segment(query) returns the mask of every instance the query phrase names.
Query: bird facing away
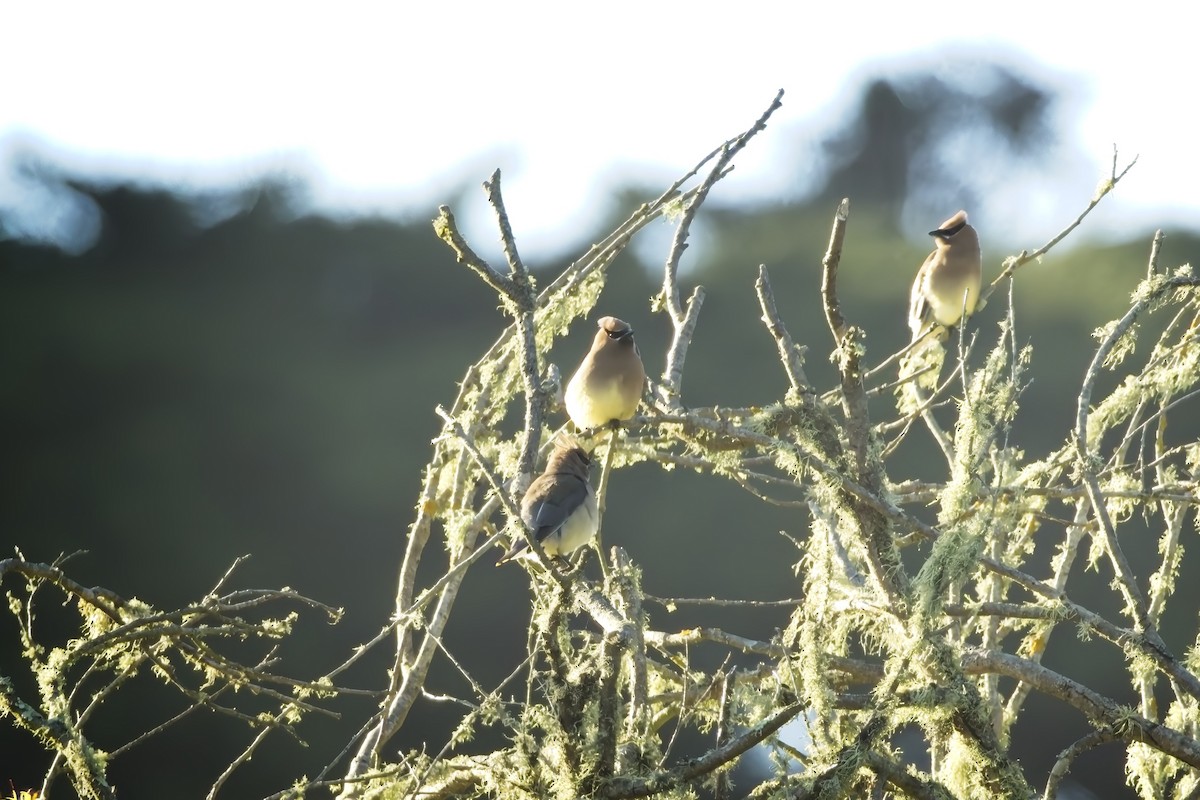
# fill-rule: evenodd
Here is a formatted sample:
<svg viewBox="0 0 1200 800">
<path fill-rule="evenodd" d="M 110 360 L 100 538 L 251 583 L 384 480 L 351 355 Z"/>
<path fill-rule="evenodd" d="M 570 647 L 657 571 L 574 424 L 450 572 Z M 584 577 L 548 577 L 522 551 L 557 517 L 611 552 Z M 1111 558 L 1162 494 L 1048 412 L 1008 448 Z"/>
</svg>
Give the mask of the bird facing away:
<svg viewBox="0 0 1200 800">
<path fill-rule="evenodd" d="M 981 287 L 982 273 L 981 251 L 977 231 L 968 223 L 967 212 L 960 210 L 935 230 L 928 232 L 935 239 L 935 249 L 925 260 L 918 272 L 912 287 L 908 322 L 915 341 L 935 323 L 946 328 L 953 328 L 962 320 L 964 309 L 968 316 L 975 311 Z"/>
<path fill-rule="evenodd" d="M 612 316 L 606 316 L 598 319 L 598 329 L 590 350 L 569 382 L 564 394 L 564 402 L 569 416 L 579 430 L 587 430 L 629 419 L 635 414 L 643 392 L 646 375 L 634 337 L 632 327 L 625 322 Z"/>
<path fill-rule="evenodd" d="M 595 493 L 589 481 L 590 455 L 573 441 L 560 439 L 549 457 L 544 472 L 532 482 L 523 497 L 520 510 L 523 522 L 532 530 L 532 538 L 541 545 L 548 556 L 565 556 L 591 541 L 597 532 L 598 510 Z M 523 554 L 529 558 L 527 539 L 521 535 L 497 562 L 497 566 Z"/>
</svg>

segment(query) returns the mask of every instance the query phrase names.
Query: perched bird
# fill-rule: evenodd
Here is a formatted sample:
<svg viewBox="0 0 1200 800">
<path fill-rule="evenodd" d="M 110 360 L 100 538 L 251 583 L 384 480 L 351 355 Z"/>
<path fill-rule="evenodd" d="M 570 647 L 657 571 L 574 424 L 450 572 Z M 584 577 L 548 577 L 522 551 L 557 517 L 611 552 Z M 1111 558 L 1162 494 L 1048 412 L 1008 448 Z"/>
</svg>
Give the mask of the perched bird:
<svg viewBox="0 0 1200 800">
<path fill-rule="evenodd" d="M 569 417 L 580 430 L 587 430 L 629 419 L 635 414 L 645 386 L 645 371 L 634 339 L 632 326 L 611 315 L 598 319 L 598 330 L 589 351 L 566 387 L 564 401 Z"/>
<path fill-rule="evenodd" d="M 565 556 L 592 540 L 597 533 L 598 509 L 595 493 L 589 481 L 590 455 L 571 439 L 559 439 L 549 457 L 544 472 L 531 483 L 521 502 L 521 518 L 532 531 L 532 538 L 541 545 L 548 556 Z M 523 536 L 518 538 L 497 562 L 497 566 L 523 554 L 529 557 L 527 540 Z"/>
<path fill-rule="evenodd" d="M 960 210 L 935 230 L 928 232 L 935 240 L 935 249 L 925 260 L 918 272 L 912 287 L 908 322 L 915 340 L 923 336 L 934 323 L 950 329 L 962 320 L 964 309 L 968 316 L 975 311 L 981 287 L 982 273 L 981 251 L 977 231 L 968 223 L 967 212 Z"/>
</svg>

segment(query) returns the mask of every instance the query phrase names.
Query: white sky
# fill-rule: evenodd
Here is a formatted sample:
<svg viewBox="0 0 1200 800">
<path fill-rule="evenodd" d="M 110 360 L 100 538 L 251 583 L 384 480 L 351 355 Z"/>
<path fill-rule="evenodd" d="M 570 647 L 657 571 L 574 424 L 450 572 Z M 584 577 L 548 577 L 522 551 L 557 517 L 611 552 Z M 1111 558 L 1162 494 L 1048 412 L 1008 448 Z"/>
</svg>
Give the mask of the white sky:
<svg viewBox="0 0 1200 800">
<path fill-rule="evenodd" d="M 601 4 L 505 2 L 329 3 L 223 2 L 11 2 L 4 4 L 0 71 L 0 208 L 25 208 L 20 224 L 33 234 L 56 235 L 71 221 L 42 206 L 12 165 L 13 156 L 34 151 L 67 168 L 95 176 L 146 176 L 155 181 L 216 187 L 274 170 L 297 171 L 311 183 L 313 200 L 324 208 L 432 215 L 465 179 L 476 185 L 501 166 L 510 215 L 526 257 L 548 254 L 594 223 L 597 199 L 628 176 L 661 187 L 756 118 L 779 88 L 785 89 L 784 108 L 738 160 L 737 173 L 714 197 L 771 201 L 791 194 L 778 165 L 803 163 L 806 146 L 836 128 L 866 79 L 914 61 L 936 68 L 960 56 L 990 56 L 1050 86 L 1071 90 L 1056 121 L 1068 148 L 1058 173 L 996 177 L 993 213 L 1013 236 L 1041 236 L 1072 220 L 1108 168 L 1113 144 L 1140 163 L 1089 225 L 1093 235 L 1200 221 L 1200 161 L 1195 152 L 1199 4 L 1122 3 L 1124 7 L 1015 1 L 984 4 L 611 2 Z M 475 235 L 493 239 L 480 192 L 477 209 L 457 209 Z"/>
</svg>

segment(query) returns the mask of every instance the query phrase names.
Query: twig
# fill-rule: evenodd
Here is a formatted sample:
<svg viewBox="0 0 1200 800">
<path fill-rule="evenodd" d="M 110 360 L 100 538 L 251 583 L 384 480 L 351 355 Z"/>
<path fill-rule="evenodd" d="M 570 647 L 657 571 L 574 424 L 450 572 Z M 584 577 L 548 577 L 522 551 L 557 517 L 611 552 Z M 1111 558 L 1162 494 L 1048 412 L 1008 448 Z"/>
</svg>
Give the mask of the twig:
<svg viewBox="0 0 1200 800">
<path fill-rule="evenodd" d="M 509 265 L 512 290 L 510 294 L 517 333 L 521 346 L 521 371 L 525 390 L 526 412 L 522 435 L 522 444 L 517 473 L 524 478 L 532 474 L 535 465 L 547 397 L 542 389 L 538 359 L 536 324 L 537 297 L 528 270 L 520 258 L 502 197 L 500 172 L 498 168 L 484 185 L 489 203 L 495 212 L 505 255 Z"/>
<path fill-rule="evenodd" d="M 782 88 L 768 107 L 750 128 L 721 147 L 716 162 L 686 207 L 675 232 L 664 270 L 663 298 L 674 325 L 678 328 L 683 324 L 684 314 L 675 278 L 680 260 L 686 247 L 691 224 L 699 208 L 703 203 L 712 187 L 724 174 L 726 168 L 735 156 L 749 141 L 756 134 L 765 128 L 770 117 L 782 104 Z"/>
<path fill-rule="evenodd" d="M 776 506 L 790 508 L 802 508 L 807 507 L 808 503 L 802 500 L 787 500 L 774 497 L 758 489 L 749 483 L 749 478 L 754 477 L 759 479 L 772 477 L 744 471 L 740 473 L 733 473 L 729 476 L 743 489 L 761 501 Z"/>
<path fill-rule="evenodd" d="M 401 727 L 418 696 L 436 648 L 430 637 L 426 635 L 415 655 L 410 660 L 397 665 L 383 713 L 363 737 L 347 771 L 346 791 L 356 792 L 355 779 L 365 774 L 383 746 Z M 455 565 L 444 579 L 437 604 L 426 624 L 426 630 L 439 635 L 447 623 L 465 572 L 465 567 L 460 570 Z M 461 560 L 471 559 L 475 533 L 470 533 L 463 538 Z M 491 498 L 499 505 L 498 494 Z"/>
<path fill-rule="evenodd" d="M 781 105 L 783 90 L 780 90 L 770 105 L 749 129 L 723 145 L 709 173 L 686 204 L 674 234 L 671 247 L 664 265 L 662 300 L 674 329 L 674 338 L 668 350 L 664 372 L 657 389 L 658 399 L 670 411 L 681 409 L 681 383 L 686 356 L 705 296 L 702 286 L 695 287 L 685 309 L 681 303 L 677 280 L 678 266 L 686 247 L 692 221 L 714 184 L 726 175 L 732 158 L 744 147 L 755 134 L 764 129 L 770 117 Z"/>
<path fill-rule="evenodd" d="M 871 389 L 866 393 L 871 397 L 883 395 L 891 392 L 903 385 L 914 381 L 936 369 L 937 365 L 929 365 L 915 372 L 906 375 L 888 383 L 882 384 Z M 882 430 L 886 427 L 881 425 L 876 428 Z"/>
<path fill-rule="evenodd" d="M 726 671 L 722 677 L 718 717 L 715 735 L 715 746 L 719 748 L 725 745 L 729 738 L 730 715 L 732 710 L 732 687 L 737 674 L 733 671 Z M 714 800 L 727 800 L 730 788 L 728 770 L 723 770 L 718 773 L 714 790 Z"/>
<path fill-rule="evenodd" d="M 797 347 L 778 313 L 766 266 L 761 264 L 755 284 L 756 293 L 763 313 L 762 320 L 775 341 L 782 366 L 793 390 L 810 395 L 813 391 L 803 370 L 802 349 Z"/>
<path fill-rule="evenodd" d="M 678 707 L 678 718 L 657 765 L 661 771 L 670 757 L 686 717 L 690 713 L 689 698 L 693 693 L 691 685 L 692 675 L 690 667 L 690 649 L 687 643 L 683 643 L 684 650 L 682 663 L 680 687 L 681 697 Z M 702 696 L 707 693 L 707 688 L 694 699 L 698 703 Z M 647 641 L 651 641 L 650 637 L 646 637 Z"/>
<path fill-rule="evenodd" d="M 272 726 L 264 726 L 256 735 L 249 745 L 236 757 L 226 767 L 214 782 L 206 796 L 206 800 L 213 800 L 227 781 L 238 768 L 250 759 L 272 729 Z"/>
<path fill-rule="evenodd" d="M 1126 600 L 1127 608 L 1132 615 L 1139 630 L 1152 640 L 1156 647 L 1165 648 L 1149 616 L 1148 606 L 1117 538 L 1115 528 L 1096 477 L 1094 464 L 1096 457 L 1093 453 L 1088 427 L 1093 389 L 1100 370 L 1118 341 L 1132 326 L 1143 310 L 1165 293 L 1177 288 L 1200 286 L 1198 279 L 1177 277 L 1165 280 L 1145 296 L 1136 301 L 1102 341 L 1086 373 L 1078 398 L 1074 441 L 1083 482 L 1096 519 L 1100 525 L 1109 558 Z"/>
<path fill-rule="evenodd" d="M 1158 274 L 1159 269 L 1158 264 L 1159 256 L 1164 237 L 1163 229 L 1158 229 L 1154 232 L 1147 268 L 1147 280 Z"/>
<path fill-rule="evenodd" d="M 1093 731 L 1081 738 L 1060 753 L 1052 769 L 1049 774 L 1043 796 L 1043 800 L 1057 800 L 1059 784 L 1069 771 L 1075 759 L 1083 753 L 1100 745 L 1117 740 L 1111 727 L 1105 726 L 1099 730 Z"/>
<path fill-rule="evenodd" d="M 848 222 L 849 200 L 845 197 L 836 209 L 827 250 L 822 260 L 822 300 L 827 323 L 837 347 L 836 354 L 842 392 L 842 404 L 846 419 L 844 430 L 845 448 L 851 456 L 851 473 L 870 496 L 879 497 L 883 488 L 882 461 L 871 457 L 871 422 L 861 366 L 861 330 L 848 324 L 841 311 L 837 291 L 837 276 Z M 855 492 L 847 491 L 849 482 L 839 475 L 839 487 L 845 494 L 844 501 L 850 517 L 857 520 L 872 578 L 876 585 L 888 598 L 890 607 L 901 613 L 906 608 L 907 578 L 885 515 L 880 513 Z M 843 447 L 841 438 L 827 442 L 831 448 Z"/>
<path fill-rule="evenodd" d="M 614 548 L 614 558 L 617 569 L 617 585 L 622 603 L 622 611 L 631 624 L 629 628 L 631 634 L 628 649 L 631 665 L 629 680 L 628 728 L 634 738 L 639 739 L 647 733 L 650 709 L 648 702 L 648 676 L 645 633 L 645 620 L 643 616 L 642 595 L 639 584 L 634 573 L 635 568 L 624 548 Z"/>
<path fill-rule="evenodd" d="M 523 522 L 520 511 L 514 503 L 510 495 L 460 423 L 449 414 L 440 404 L 435 411 L 445 422 L 474 460 L 477 467 L 492 489 L 493 495 L 504 507 L 510 518 L 514 520 L 516 526 L 525 538 L 530 551 L 547 573 L 551 575 L 565 589 L 568 584 L 565 578 L 551 564 L 543 549 L 533 537 L 532 532 Z"/>
<path fill-rule="evenodd" d="M 497 169 L 483 185 L 500 229 L 503 248 L 509 267 L 509 276 L 504 276 L 492 267 L 472 250 L 458 230 L 453 214 L 447 206 L 441 206 L 433 227 L 438 236 L 454 250 L 460 262 L 466 264 L 497 292 L 505 307 L 513 317 L 522 355 L 521 370 L 525 390 L 526 412 L 518 474 L 529 477 L 535 464 L 546 400 L 539 377 L 535 312 L 537 308 L 537 298 L 528 270 L 520 258 L 504 204 L 501 188 L 501 172 Z"/>
<path fill-rule="evenodd" d="M 982 617 L 993 616 L 1009 619 L 1058 620 L 1062 618 L 1061 611 L 1051 607 L 996 601 L 985 601 L 970 603 L 944 603 L 942 610 L 949 617 Z"/>
<path fill-rule="evenodd" d="M 438 209 L 438 215 L 433 222 L 435 234 L 454 251 L 457 261 L 472 269 L 486 283 L 503 298 L 514 299 L 517 293 L 513 280 L 494 269 L 489 263 L 475 252 L 459 232 L 453 212 L 447 205 L 441 205 Z"/>
<path fill-rule="evenodd" d="M 39 563 L 29 562 L 19 558 L 0 559 L 0 578 L 11 571 L 20 574 L 33 581 L 45 580 L 100 611 L 113 620 L 119 623 L 123 621 L 117 609 L 125 606 L 125 601 L 113 592 L 99 587 L 92 588 L 86 587 L 69 578 L 60 567 Z"/>
<path fill-rule="evenodd" d="M 737 758 L 749 749 L 770 736 L 804 709 L 804 704 L 796 702 L 782 707 L 771 716 L 729 741 L 724 745 L 672 769 L 659 772 L 647 778 L 614 778 L 605 796 L 609 798 L 622 798 L 645 797 L 664 791 L 707 774 Z"/>
<path fill-rule="evenodd" d="M 721 644 L 748 653 L 754 653 L 779 658 L 786 656 L 786 649 L 779 645 L 755 640 L 729 633 L 716 628 L 707 627 L 689 629 L 676 634 L 670 634 L 657 631 L 646 631 L 644 635 L 646 643 L 660 648 L 673 647 L 685 647 L 705 641 Z"/>
<path fill-rule="evenodd" d="M 956 459 L 956 452 L 952 439 L 941 426 L 934 415 L 930 404 L 922 402 L 921 417 L 945 458 L 948 466 L 952 467 Z M 921 391 L 919 387 L 914 386 L 913 390 L 921 400 Z"/>
<path fill-rule="evenodd" d="M 645 599 L 653 601 L 663 606 L 669 610 L 678 605 L 697 605 L 723 607 L 739 607 L 754 608 L 777 607 L 793 607 L 805 602 L 800 598 L 761 601 L 757 600 L 739 600 L 710 597 L 711 598 L 664 598 L 651 595 L 645 595 Z"/>
<path fill-rule="evenodd" d="M 489 203 L 492 207 L 496 216 L 504 253 L 510 269 L 510 275 L 519 295 L 522 282 L 528 282 L 528 272 L 518 253 L 514 236 L 504 204 L 501 191 L 501 175 L 500 170 L 496 169 L 489 180 L 483 183 Z"/>
<path fill-rule="evenodd" d="M 593 780 L 584 779 L 583 783 L 595 789 L 612 777 L 615 766 L 619 724 L 618 695 L 622 643 L 619 636 L 609 634 L 604 637 L 601 644 L 599 658 L 598 715 L 596 741 L 597 756 Z"/>
<path fill-rule="evenodd" d="M 1117 151 L 1114 146 L 1111 175 L 1109 179 L 1102 184 L 1088 205 L 1078 217 L 1050 240 L 1032 253 L 1023 250 L 1018 256 L 1006 258 L 1002 272 L 981 292 L 976 308 L 982 308 L 1000 283 L 1014 274 L 1018 268 L 1044 255 L 1053 247 L 1069 235 L 1114 188 L 1137 162 L 1137 155 L 1118 175 L 1117 170 Z"/>
<path fill-rule="evenodd" d="M 608 484 L 611 474 L 619 432 L 619 428 L 614 425 L 610 431 L 599 483 L 597 490 L 597 524 L 593 545 L 597 553 L 602 575 L 606 580 L 609 575 L 607 561 L 602 544 L 603 518 L 606 506 Z"/>
<path fill-rule="evenodd" d="M 673 323 L 675 330 L 671 345 L 668 351 L 663 376 L 657 387 L 659 399 L 669 411 L 676 411 L 682 408 L 681 397 L 681 384 L 686 357 L 698 320 L 699 313 L 705 298 L 705 292 L 702 286 L 696 286 L 688 302 L 686 314 Z"/>
<path fill-rule="evenodd" d="M 455 740 L 451 737 L 444 745 L 441 750 L 430 759 L 418 778 L 413 782 L 415 795 L 418 789 L 424 786 L 430 776 L 441 760 L 445 758 L 455 745 Z M 519 664 L 490 692 L 486 693 L 486 697 L 498 695 L 500 691 L 518 676 L 532 661 L 532 655 L 529 655 Z M 332 768 L 333 764 L 330 764 L 322 774 L 317 776 L 317 780 L 322 779 L 326 771 Z M 425 798 L 426 794 L 422 792 L 420 797 Z M 480 696 L 485 696 L 481 691 Z"/>
<path fill-rule="evenodd" d="M 847 324 L 841 312 L 836 289 L 836 278 L 842 252 L 849 210 L 849 198 L 843 198 L 836 211 L 828 248 L 823 260 L 822 283 L 821 289 L 825 316 L 836 345 L 842 348 L 847 332 Z"/>
<path fill-rule="evenodd" d="M 923 775 L 914 774 L 911 767 L 907 770 L 894 760 L 874 751 L 869 751 L 865 757 L 865 762 L 868 767 L 886 781 L 902 791 L 904 796 L 921 800 L 953 800 L 953 795 L 942 785 Z"/>
<path fill-rule="evenodd" d="M 836 209 L 828 246 L 823 262 L 821 293 L 826 320 L 837 348 L 837 356 L 842 388 L 842 401 L 847 420 L 846 429 L 847 447 L 854 456 L 856 469 L 861 477 L 868 463 L 868 447 L 870 425 L 860 363 L 859 333 L 848 325 L 841 311 L 837 291 L 837 277 L 845 236 L 849 210 L 849 200 L 845 197 Z"/>
<path fill-rule="evenodd" d="M 1012 581 L 1035 594 L 1058 603 L 1063 612 L 1063 619 L 1083 625 L 1122 648 L 1131 647 L 1147 655 L 1163 673 L 1179 683 L 1192 697 L 1200 699 L 1200 680 L 1183 666 L 1163 645 L 1140 633 L 1119 626 L 1087 608 L 1068 599 L 1062 590 L 1033 578 L 1021 570 L 985 556 L 979 559 L 980 564 L 987 569 Z"/>
<path fill-rule="evenodd" d="M 1142 742 L 1195 768 L 1200 768 L 1200 742 L 1183 733 L 1133 713 L 1130 709 L 1115 702 L 1071 679 L 1033 662 L 1007 653 L 971 651 L 967 653 L 964 660 L 965 669 L 974 674 L 989 672 L 1029 683 L 1042 693 L 1060 700 L 1075 708 L 1094 722 L 1110 726 L 1122 740 L 1129 742 Z"/>
<path fill-rule="evenodd" d="M 892 354 L 877 365 L 869 369 L 864 377 L 864 382 L 868 381 L 919 347 L 923 347 L 930 337 L 936 333 L 938 326 L 930 326 L 917 338 L 913 340 L 900 350 Z"/>
<path fill-rule="evenodd" d="M 435 511 L 438 507 L 434 497 L 439 488 L 438 471 L 433 465 L 441 465 L 446 457 L 455 458 L 460 471 L 467 457 L 464 450 L 450 455 L 441 441 L 435 441 L 433 454 L 416 507 L 417 515 L 409 529 L 397 583 L 392 622 L 370 641 L 359 646 L 354 653 L 339 669 L 345 669 L 376 645 L 394 628 L 396 633 L 396 651 L 389 679 L 388 694 L 393 697 L 400 691 L 402 679 L 413 657 L 412 653 L 414 597 L 417 571 L 425 548 L 429 540 Z M 468 368 L 451 409 L 451 414 L 456 416 L 464 411 L 478 386 L 477 404 L 486 404 L 490 398 L 490 385 L 480 385 L 481 370 L 478 362 Z M 349 770 L 365 770 L 369 754 L 360 749 Z M 461 562 L 442 578 L 447 585 L 456 578 L 456 570 L 465 570 L 468 566 Z M 499 538 L 498 533 L 472 554 L 476 559 Z M 499 505 L 499 498 L 493 498 L 494 507 L 484 516 L 476 515 L 480 525 Z M 440 591 L 440 587 L 425 593 L 426 602 Z M 498 341 L 493 350 L 501 346 Z"/>
</svg>

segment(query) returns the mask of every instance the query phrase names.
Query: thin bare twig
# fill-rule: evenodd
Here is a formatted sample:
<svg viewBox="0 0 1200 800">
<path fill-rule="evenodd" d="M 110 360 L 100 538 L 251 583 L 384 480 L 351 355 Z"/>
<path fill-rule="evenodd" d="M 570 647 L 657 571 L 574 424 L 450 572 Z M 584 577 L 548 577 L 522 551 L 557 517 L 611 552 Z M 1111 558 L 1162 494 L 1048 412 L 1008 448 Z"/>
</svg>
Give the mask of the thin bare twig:
<svg viewBox="0 0 1200 800">
<path fill-rule="evenodd" d="M 447 205 L 441 205 L 438 210 L 438 214 L 433 223 L 436 235 L 454 251 L 457 261 L 472 269 L 477 275 L 503 298 L 515 300 L 517 293 L 512 279 L 499 272 L 473 250 L 459 231 L 453 212 Z"/>
<path fill-rule="evenodd" d="M 761 264 L 755 284 L 756 293 L 763 313 L 762 320 L 775 341 L 781 362 L 792 389 L 798 392 L 812 394 L 812 389 L 803 370 L 803 348 L 797 347 L 782 320 L 777 309 L 766 266 Z"/>
<path fill-rule="evenodd" d="M 1153 236 L 1147 268 L 1147 280 L 1158 274 L 1159 268 L 1158 263 L 1160 251 L 1164 240 L 1164 234 L 1161 229 L 1157 229 Z"/>
<path fill-rule="evenodd" d="M 647 778 L 614 778 L 604 796 L 610 798 L 623 798 L 646 797 L 706 775 L 737 758 L 749 749 L 770 736 L 804 709 L 803 703 L 793 703 L 777 710 L 774 714 L 723 745 L 710 751 L 704 755 L 672 769 L 657 773 Z"/>
<path fill-rule="evenodd" d="M 1031 253 L 1023 251 L 1018 255 L 1005 260 L 1002 272 L 981 292 L 976 308 L 982 308 L 1000 283 L 1014 274 L 1016 270 L 1028 263 L 1041 257 L 1075 230 L 1091 212 L 1117 185 L 1139 160 L 1137 156 L 1118 173 L 1117 168 L 1117 151 L 1114 145 L 1111 175 L 1099 188 L 1088 205 L 1075 220 L 1038 249 Z"/>
<path fill-rule="evenodd" d="M 756 134 L 765 128 L 769 119 L 782 104 L 783 90 L 780 90 L 770 105 L 749 129 L 722 145 L 712 168 L 685 206 L 674 234 L 672 244 L 664 265 L 664 275 L 661 299 L 674 328 L 674 336 L 668 351 L 662 379 L 656 389 L 659 402 L 670 412 L 681 408 L 681 386 L 685 360 L 705 296 L 702 286 L 695 287 L 685 309 L 681 302 L 677 279 L 678 267 L 687 243 L 691 224 L 713 185 L 727 174 L 731 160 Z"/>
<path fill-rule="evenodd" d="M 769 119 L 782 105 L 783 90 L 780 89 L 768 107 L 749 129 L 724 144 L 720 149 L 716 162 L 686 207 L 677 226 L 665 265 L 663 298 L 673 322 L 677 328 L 683 324 L 684 313 L 675 279 L 682 254 L 686 248 L 691 225 L 696 213 L 705 200 L 712 187 L 724 174 L 733 157 L 759 132 L 765 129 Z"/>
<path fill-rule="evenodd" d="M 658 603 L 669 610 L 678 605 L 697 605 L 723 607 L 740 607 L 753 608 L 776 607 L 789 607 L 796 606 L 804 601 L 799 598 L 761 601 L 757 600 L 740 600 L 709 597 L 711 598 L 664 598 L 651 595 L 645 595 L 645 599 Z"/>
<path fill-rule="evenodd" d="M 730 731 L 730 718 L 733 700 L 732 689 L 737 673 L 733 671 L 726 671 L 722 677 L 718 717 L 715 734 L 715 745 L 718 749 L 722 747 L 728 742 Z M 714 793 L 714 800 L 728 800 L 730 786 L 728 770 L 723 770 L 718 773 Z"/>
</svg>

